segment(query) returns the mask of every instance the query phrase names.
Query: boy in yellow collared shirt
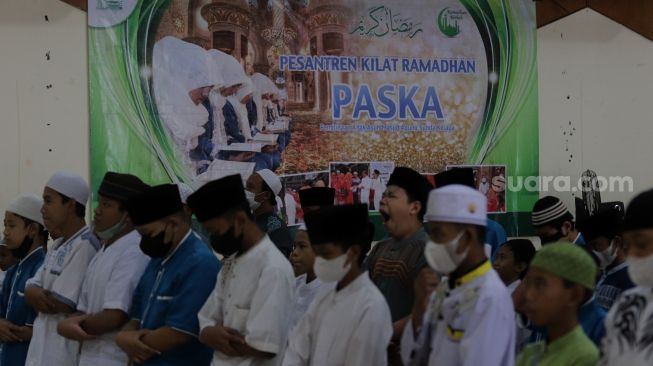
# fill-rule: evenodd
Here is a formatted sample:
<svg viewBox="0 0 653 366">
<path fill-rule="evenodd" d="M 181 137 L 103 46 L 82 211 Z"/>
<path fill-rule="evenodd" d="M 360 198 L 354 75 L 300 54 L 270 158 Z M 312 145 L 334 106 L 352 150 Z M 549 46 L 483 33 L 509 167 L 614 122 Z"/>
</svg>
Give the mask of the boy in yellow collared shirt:
<svg viewBox="0 0 653 366">
<path fill-rule="evenodd" d="M 586 296 L 586 292 L 593 290 L 598 269 L 594 261 L 586 251 L 579 247 L 566 242 L 559 242 L 544 247 L 536 255 L 531 263 L 530 268 L 525 280 L 525 303 L 526 314 L 533 325 L 546 328 L 549 339 L 527 346 L 517 359 L 517 366 L 529 366 L 533 365 L 548 366 L 592 366 L 597 364 L 599 353 L 595 345 L 584 333 L 578 322 L 577 313 Z"/>
</svg>

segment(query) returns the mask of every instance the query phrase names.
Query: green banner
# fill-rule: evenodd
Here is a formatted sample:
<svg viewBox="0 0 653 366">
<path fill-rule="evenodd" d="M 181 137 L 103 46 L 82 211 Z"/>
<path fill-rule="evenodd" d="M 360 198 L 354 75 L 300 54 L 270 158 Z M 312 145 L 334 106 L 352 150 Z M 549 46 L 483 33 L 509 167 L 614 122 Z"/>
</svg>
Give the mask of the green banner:
<svg viewBox="0 0 653 366">
<path fill-rule="evenodd" d="M 282 177 L 284 188 L 279 197 L 281 211 L 291 225 L 302 223 L 302 214 L 296 191 L 310 186 L 329 185 L 337 189 L 337 203 L 365 202 L 375 211 L 387 178 L 395 166 L 410 166 L 428 177 L 455 166 L 473 166 L 477 188 L 488 196 L 488 210 L 513 236 L 530 232 L 529 213 L 538 193 L 509 189 L 511 179 L 538 175 L 539 164 L 535 3 L 531 0 L 311 1 L 89 0 L 89 27 L 88 31 L 92 185 L 95 192 L 106 170 L 133 173 L 149 183 L 183 182 L 193 187 L 233 172 L 245 175 L 267 167 Z M 229 91 L 227 79 L 242 72 L 246 81 Z M 246 85 L 252 98 L 239 98 Z M 233 61 L 241 65 L 239 72 L 232 72 Z M 198 75 L 215 82 L 205 86 Z"/>
</svg>

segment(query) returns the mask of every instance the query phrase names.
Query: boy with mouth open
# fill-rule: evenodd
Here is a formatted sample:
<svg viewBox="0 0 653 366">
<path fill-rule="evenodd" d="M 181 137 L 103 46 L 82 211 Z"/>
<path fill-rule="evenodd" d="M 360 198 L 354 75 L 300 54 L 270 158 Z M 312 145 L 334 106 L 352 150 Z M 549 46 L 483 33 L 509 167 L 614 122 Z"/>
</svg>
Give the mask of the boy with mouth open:
<svg viewBox="0 0 653 366">
<path fill-rule="evenodd" d="M 422 269 L 427 267 L 424 257 L 424 247 L 429 238 L 422 224 L 429 192 L 432 187 L 424 177 L 414 170 L 404 167 L 397 167 L 391 175 L 380 203 L 379 211 L 383 220 L 383 223 L 391 238 L 376 244 L 365 263 L 372 280 L 387 300 L 391 312 L 393 325 L 393 340 L 389 349 L 389 365 L 400 365 L 399 345 L 405 324 L 410 315 L 415 296 L 413 283 Z"/>
</svg>

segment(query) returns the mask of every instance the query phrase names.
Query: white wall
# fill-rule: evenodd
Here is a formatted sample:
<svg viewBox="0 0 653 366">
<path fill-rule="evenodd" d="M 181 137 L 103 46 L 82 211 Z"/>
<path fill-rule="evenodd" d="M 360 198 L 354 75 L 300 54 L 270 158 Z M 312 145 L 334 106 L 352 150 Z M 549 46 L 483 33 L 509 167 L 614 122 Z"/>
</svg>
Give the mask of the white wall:
<svg viewBox="0 0 653 366">
<path fill-rule="evenodd" d="M 602 192 L 602 201 L 621 200 L 627 202 L 638 192 L 653 186 L 653 171 L 651 163 L 653 156 L 653 67 L 653 42 L 594 11 L 587 9 L 574 14 L 538 30 L 539 95 L 540 105 L 540 175 L 570 175 L 575 183 L 583 170 L 590 169 L 603 176 L 633 176 L 634 192 Z M 574 209 L 572 193 L 556 194 Z"/>
<path fill-rule="evenodd" d="M 73 170 L 88 177 L 88 125 L 86 33 L 86 13 L 57 0 L 0 0 L 0 88 L 0 207 L 4 207 L 20 192 L 33 192 L 40 195 L 45 182 L 54 171 L 61 169 Z M 45 56 L 49 52 L 50 60 Z"/>
<path fill-rule="evenodd" d="M 653 114 L 648 111 L 653 105 L 653 43 L 622 26 L 590 10 L 584 10 L 538 30 L 539 83 L 540 87 L 540 159 L 542 175 L 570 175 L 575 181 L 583 170 L 591 169 L 602 175 L 629 175 L 634 178 L 635 192 L 653 186 L 653 173 L 648 160 L 653 157 Z M 69 169 L 88 176 L 88 130 L 86 32 L 86 14 L 57 0 L 0 0 L 0 134 L 0 207 L 4 207 L 17 193 L 25 191 L 40 192 L 45 181 L 57 169 Z M 603 200 L 628 200 L 634 193 L 603 193 Z M 573 207 L 572 193 L 557 194 Z M 45 59 L 49 50 L 51 59 Z"/>
</svg>

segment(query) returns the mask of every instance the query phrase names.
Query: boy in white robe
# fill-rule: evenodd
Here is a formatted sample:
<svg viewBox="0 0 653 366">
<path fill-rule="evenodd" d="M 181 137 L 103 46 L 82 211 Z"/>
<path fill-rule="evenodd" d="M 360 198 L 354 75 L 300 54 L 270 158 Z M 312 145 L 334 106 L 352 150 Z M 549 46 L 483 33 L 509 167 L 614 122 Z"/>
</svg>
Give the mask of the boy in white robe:
<svg viewBox="0 0 653 366">
<path fill-rule="evenodd" d="M 313 269 L 316 255 L 311 244 L 306 225 L 302 224 L 298 229 L 296 233 L 290 258 L 296 276 L 294 305 L 291 317 L 289 329 L 291 330 L 295 327 L 306 312 L 316 295 L 325 290 L 333 287 L 336 283 L 325 283 L 316 276 Z M 322 207 L 328 207 L 333 206 L 335 194 L 335 189 L 326 187 L 316 187 L 299 191 L 300 201 L 304 214 L 317 211 Z"/>
<path fill-rule="evenodd" d="M 307 312 L 291 334 L 283 365 L 290 366 L 311 365 L 350 366 L 387 365 L 387 350 L 393 331 L 389 307 L 381 293 L 371 280 L 367 272 L 362 270 L 362 262 L 371 244 L 370 227 L 368 223 L 368 210 L 366 205 L 346 205 L 325 208 L 307 214 L 306 221 L 311 242 L 316 254 L 314 269 L 318 278 L 324 282 L 337 282 L 337 287 L 321 293 L 313 300 Z"/>
<path fill-rule="evenodd" d="M 129 321 L 128 314 L 131 307 L 133 293 L 150 259 L 139 248 L 141 236 L 135 231 L 126 209 L 126 202 L 149 187 L 134 175 L 107 172 L 98 190 L 99 202 L 95 210 L 94 227 L 94 234 L 102 240 L 102 246 L 89 265 L 85 274 L 76 314 L 60 322 L 58 326 L 58 333 L 66 338 L 82 342 L 78 366 L 124 366 L 128 361 L 128 356 L 116 345 L 116 334 Z"/>
<path fill-rule="evenodd" d="M 430 297 L 427 290 L 432 288 L 432 284 L 423 277 L 429 272 L 422 272 L 416 281 L 416 299 L 410 320 L 404 330 L 401 347 L 402 358 L 405 365 L 438 365 L 447 366 L 462 365 L 513 366 L 515 356 L 515 322 L 513 305 L 509 292 L 489 262 L 484 249 L 487 202 L 485 196 L 477 190 L 466 186 L 454 184 L 431 191 L 426 212 L 427 230 L 431 240 L 425 247 L 425 256 L 428 263 L 436 272 L 446 276 Z"/>
<path fill-rule="evenodd" d="M 240 175 L 232 175 L 206 184 L 188 198 L 188 204 L 198 219 L 211 234 L 211 244 L 214 250 L 225 257 L 224 265 L 217 278 L 217 284 L 198 315 L 201 330 L 200 341 L 214 349 L 212 365 L 267 366 L 279 365 L 286 345 L 288 320 L 292 306 L 294 277 L 290 264 L 266 234 L 257 226 L 248 204 Z"/>
</svg>

